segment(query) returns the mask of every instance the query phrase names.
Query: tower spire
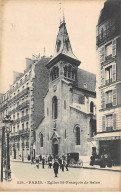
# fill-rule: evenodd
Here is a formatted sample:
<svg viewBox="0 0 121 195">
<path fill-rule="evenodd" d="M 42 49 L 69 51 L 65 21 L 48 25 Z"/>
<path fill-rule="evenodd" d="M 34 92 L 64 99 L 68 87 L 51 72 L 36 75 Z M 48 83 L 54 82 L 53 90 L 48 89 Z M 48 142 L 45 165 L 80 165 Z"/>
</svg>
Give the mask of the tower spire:
<svg viewBox="0 0 121 195">
<path fill-rule="evenodd" d="M 63 21 L 65 24 L 65 18 L 64 11 L 64 7 L 63 9 Z"/>
<path fill-rule="evenodd" d="M 59 2 L 60 8 L 59 7 L 60 17 L 60 25 L 61 23 L 61 2 Z"/>
</svg>

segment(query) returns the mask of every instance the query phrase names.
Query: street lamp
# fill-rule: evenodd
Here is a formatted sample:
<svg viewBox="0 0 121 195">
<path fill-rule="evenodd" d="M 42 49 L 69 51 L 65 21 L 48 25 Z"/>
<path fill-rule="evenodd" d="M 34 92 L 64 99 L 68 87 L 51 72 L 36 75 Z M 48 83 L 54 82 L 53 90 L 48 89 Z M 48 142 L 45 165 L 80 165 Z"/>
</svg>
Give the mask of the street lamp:
<svg viewBox="0 0 121 195">
<path fill-rule="evenodd" d="M 11 176 L 10 163 L 10 153 L 9 149 L 10 151 L 9 146 L 9 135 L 11 131 L 10 126 L 13 122 L 8 114 L 7 116 L 6 114 L 6 118 L 2 120 L 4 121 L 3 122 L 5 125 L 5 130 L 6 136 L 7 140 L 6 138 L 7 143 L 6 146 L 7 144 L 6 153 L 6 160 L 5 175 L 5 180 L 10 181 L 11 180 Z"/>
</svg>

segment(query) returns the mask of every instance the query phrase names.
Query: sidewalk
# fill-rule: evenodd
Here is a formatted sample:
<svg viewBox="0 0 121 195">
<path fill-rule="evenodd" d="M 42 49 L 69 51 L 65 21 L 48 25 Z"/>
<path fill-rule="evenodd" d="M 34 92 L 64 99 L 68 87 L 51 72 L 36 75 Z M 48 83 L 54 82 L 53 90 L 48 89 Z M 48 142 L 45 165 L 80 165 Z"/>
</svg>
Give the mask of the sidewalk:
<svg viewBox="0 0 121 195">
<path fill-rule="evenodd" d="M 100 166 L 98 165 L 90 166 L 89 163 L 85 162 L 83 163 L 83 167 L 81 166 L 73 166 L 70 168 L 82 168 L 86 169 L 101 170 L 110 171 L 121 172 L 121 166 L 113 166 L 110 168 L 108 167 L 104 168 L 100 168 Z M 25 163 L 30 163 L 31 165 L 31 161 L 29 161 L 25 159 L 24 162 L 21 161 L 23 160 L 17 159 L 11 159 L 11 162 L 16 162 Z"/>
</svg>

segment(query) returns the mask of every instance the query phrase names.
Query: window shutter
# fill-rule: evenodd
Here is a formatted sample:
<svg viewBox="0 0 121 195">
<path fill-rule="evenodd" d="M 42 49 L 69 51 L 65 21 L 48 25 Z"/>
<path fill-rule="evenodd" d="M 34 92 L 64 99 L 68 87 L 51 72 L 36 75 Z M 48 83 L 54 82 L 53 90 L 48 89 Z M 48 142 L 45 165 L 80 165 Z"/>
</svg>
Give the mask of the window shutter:
<svg viewBox="0 0 121 195">
<path fill-rule="evenodd" d="M 102 101 L 102 109 L 105 108 L 105 94 L 106 93 L 102 92 L 102 99 L 101 97 Z"/>
<path fill-rule="evenodd" d="M 105 116 L 102 116 L 102 131 L 105 131 L 106 126 L 105 125 Z"/>
<path fill-rule="evenodd" d="M 102 79 L 102 87 L 105 83 L 105 69 L 102 69 L 101 73 Z"/>
<path fill-rule="evenodd" d="M 113 91 L 113 106 L 116 106 L 117 104 L 117 90 L 115 88 Z"/>
<path fill-rule="evenodd" d="M 113 114 L 113 130 L 116 130 L 116 114 Z"/>
<path fill-rule="evenodd" d="M 112 56 L 115 57 L 116 55 L 116 40 L 115 38 L 112 42 Z"/>
<path fill-rule="evenodd" d="M 105 47 L 103 45 L 102 50 L 102 62 L 106 61 L 105 60 Z"/>
<path fill-rule="evenodd" d="M 112 81 L 116 81 L 116 64 L 113 64 L 112 67 Z"/>
<path fill-rule="evenodd" d="M 99 53 L 100 59 L 100 63 L 101 63 L 105 61 L 105 50 L 104 45 L 101 49 L 100 47 Z"/>
</svg>

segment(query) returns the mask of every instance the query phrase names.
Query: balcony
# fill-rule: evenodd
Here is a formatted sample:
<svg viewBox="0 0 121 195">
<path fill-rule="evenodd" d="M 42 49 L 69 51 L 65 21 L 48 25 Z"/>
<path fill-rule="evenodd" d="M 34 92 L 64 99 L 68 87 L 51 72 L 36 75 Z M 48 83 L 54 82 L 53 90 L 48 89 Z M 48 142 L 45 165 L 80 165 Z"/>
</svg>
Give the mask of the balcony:
<svg viewBox="0 0 121 195">
<path fill-rule="evenodd" d="M 119 33 L 119 29 L 118 24 L 117 26 L 113 26 L 103 32 L 103 34 L 99 34 L 96 38 L 96 44 L 98 47 L 110 40 Z"/>
<path fill-rule="evenodd" d="M 30 129 L 26 128 L 28 129 L 19 130 L 19 132 L 17 132 L 21 135 L 24 134 L 28 134 L 30 131 Z"/>
<path fill-rule="evenodd" d="M 111 125 L 110 127 L 106 127 L 106 131 L 112 131 L 113 129 L 113 127 Z"/>
<path fill-rule="evenodd" d="M 4 111 L 7 107 L 7 103 L 5 104 L 0 108 L 0 112 Z"/>
<path fill-rule="evenodd" d="M 16 87 L 10 90 L 10 94 L 19 88 L 20 86 L 28 81 L 30 77 L 28 76 L 26 77 L 24 77 L 26 78 L 22 80 L 22 82 L 17 85 L 16 86 Z"/>
<path fill-rule="evenodd" d="M 26 101 L 21 104 L 17 106 L 16 111 L 22 110 L 24 108 L 29 106 L 29 100 Z"/>
<path fill-rule="evenodd" d="M 25 95 L 28 94 L 29 90 L 29 87 L 28 87 L 22 91 L 14 97 L 8 101 L 8 104 L 10 104 L 15 101 L 17 101 L 20 97 Z"/>
<path fill-rule="evenodd" d="M 106 104 L 106 108 L 108 108 L 112 107 L 112 103 L 113 102 L 109 103 Z"/>
</svg>

